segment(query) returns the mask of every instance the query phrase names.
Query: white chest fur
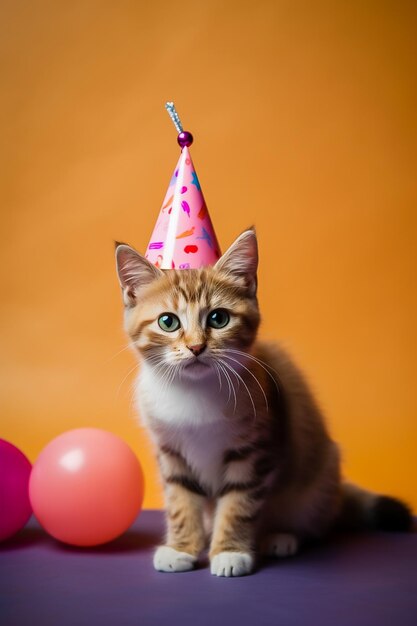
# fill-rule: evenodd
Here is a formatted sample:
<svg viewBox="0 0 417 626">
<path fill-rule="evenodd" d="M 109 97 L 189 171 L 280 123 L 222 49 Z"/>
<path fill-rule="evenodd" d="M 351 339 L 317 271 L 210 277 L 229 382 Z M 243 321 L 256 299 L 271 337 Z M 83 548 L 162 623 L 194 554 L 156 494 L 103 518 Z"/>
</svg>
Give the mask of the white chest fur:
<svg viewBox="0 0 417 626">
<path fill-rule="evenodd" d="M 220 392 L 217 380 L 207 382 L 203 385 L 196 382 L 189 382 L 181 384 L 162 385 L 149 369 L 145 366 L 140 373 L 136 390 L 136 401 L 142 421 L 150 430 L 158 445 L 167 445 L 181 453 L 192 468 L 197 478 L 204 484 L 216 491 L 222 480 L 224 452 L 233 445 L 234 437 L 230 422 L 225 414 L 227 405 L 228 395 Z"/>
</svg>

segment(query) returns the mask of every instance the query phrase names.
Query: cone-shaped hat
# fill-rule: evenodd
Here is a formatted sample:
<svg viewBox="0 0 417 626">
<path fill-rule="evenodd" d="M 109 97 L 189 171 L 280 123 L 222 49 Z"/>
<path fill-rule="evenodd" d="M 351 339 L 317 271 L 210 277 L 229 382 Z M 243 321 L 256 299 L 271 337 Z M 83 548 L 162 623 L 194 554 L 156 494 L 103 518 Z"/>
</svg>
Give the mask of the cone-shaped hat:
<svg viewBox="0 0 417 626">
<path fill-rule="evenodd" d="M 167 103 L 167 108 L 179 131 L 178 142 L 182 149 L 178 163 L 171 180 L 145 255 L 147 259 L 161 269 L 193 269 L 214 264 L 221 256 L 220 249 L 204 199 L 199 182 L 188 148 L 192 144 L 193 139 L 191 134 L 183 131 L 172 103 Z"/>
</svg>

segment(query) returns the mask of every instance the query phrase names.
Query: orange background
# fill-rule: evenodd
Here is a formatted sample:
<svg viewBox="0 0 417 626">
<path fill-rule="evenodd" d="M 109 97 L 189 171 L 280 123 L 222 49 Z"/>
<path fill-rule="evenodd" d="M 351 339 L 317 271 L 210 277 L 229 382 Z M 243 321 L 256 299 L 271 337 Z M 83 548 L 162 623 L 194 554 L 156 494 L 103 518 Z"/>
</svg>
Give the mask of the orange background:
<svg viewBox="0 0 417 626">
<path fill-rule="evenodd" d="M 261 250 L 260 298 L 264 319 L 262 336 L 282 339 L 307 373 L 325 411 L 333 435 L 342 445 L 346 475 L 368 487 L 402 496 L 417 507 L 416 334 L 416 82 L 416 10 L 413 2 L 241 1 L 237 2 L 39 1 L 0 4 L 1 136 L 1 208 L 3 224 L 1 250 L 1 436 L 15 443 L 34 461 L 41 448 L 58 433 L 75 427 L 94 426 L 113 431 L 128 441 L 143 463 L 147 480 L 146 507 L 162 506 L 153 453 L 146 435 L 136 425 L 130 401 L 134 358 L 127 350 L 117 354 L 126 344 L 122 326 L 122 307 L 113 262 L 113 239 L 127 241 L 144 252 L 179 152 L 175 131 L 164 109 L 165 100 L 174 100 L 186 128 L 194 133 L 193 157 L 219 240 L 225 249 L 239 232 L 255 221 Z"/>
</svg>

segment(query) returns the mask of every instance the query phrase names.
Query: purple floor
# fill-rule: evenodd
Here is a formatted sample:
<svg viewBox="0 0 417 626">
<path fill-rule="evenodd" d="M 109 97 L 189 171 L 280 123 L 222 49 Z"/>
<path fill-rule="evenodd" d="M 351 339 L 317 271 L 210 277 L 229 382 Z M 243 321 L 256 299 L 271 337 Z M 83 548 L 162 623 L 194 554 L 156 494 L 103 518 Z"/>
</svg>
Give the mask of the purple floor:
<svg viewBox="0 0 417 626">
<path fill-rule="evenodd" d="M 0 623 L 4 626 L 32 625 L 37 626 L 111 626 L 169 624 L 173 626 L 250 626 L 276 625 L 293 626 L 412 626 L 417 625 L 417 534 L 384 534 L 339 536 L 332 539 L 325 545 L 312 547 L 293 559 L 282 561 L 264 561 L 255 575 L 242 578 L 230 579 L 212 577 L 205 563 L 195 572 L 164 574 L 153 571 L 152 552 L 163 532 L 163 518 L 160 512 L 144 511 L 129 532 L 111 544 L 97 549 L 78 549 L 66 547 L 49 538 L 33 520 L 15 539 L 0 545 Z"/>
</svg>

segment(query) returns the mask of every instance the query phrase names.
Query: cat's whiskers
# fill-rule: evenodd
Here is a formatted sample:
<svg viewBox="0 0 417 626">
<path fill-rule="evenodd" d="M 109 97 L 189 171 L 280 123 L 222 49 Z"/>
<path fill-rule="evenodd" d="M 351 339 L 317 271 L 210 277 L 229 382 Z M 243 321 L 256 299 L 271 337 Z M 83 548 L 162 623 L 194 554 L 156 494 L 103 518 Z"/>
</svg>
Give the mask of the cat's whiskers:
<svg viewBox="0 0 417 626">
<path fill-rule="evenodd" d="M 184 368 L 184 366 L 183 364 L 179 364 L 178 367 L 178 375 L 180 382 L 182 381 L 182 377 Z"/>
<path fill-rule="evenodd" d="M 217 364 L 213 360 L 213 364 L 215 368 L 217 375 L 219 383 L 219 391 L 220 393 L 222 389 L 222 385 L 221 374 Z"/>
<path fill-rule="evenodd" d="M 276 388 L 279 393 L 280 389 L 276 379 L 269 370 L 273 371 L 279 379 L 279 374 L 276 369 L 270 366 L 264 361 L 246 352 L 230 348 L 227 348 L 222 351 L 227 352 L 232 352 L 243 356 L 253 361 L 263 368 L 273 381 Z"/>
<path fill-rule="evenodd" d="M 128 349 L 132 347 L 133 344 L 129 343 L 128 344 L 114 354 L 105 361 L 104 360 L 104 364 L 107 364 L 123 352 Z"/>
<path fill-rule="evenodd" d="M 163 389 L 164 386 L 163 383 L 167 377 L 170 370 L 170 364 L 171 363 L 167 362 L 166 356 L 159 355 L 155 355 L 146 359 L 146 360 L 152 369 L 155 376 L 159 378 Z"/>
<path fill-rule="evenodd" d="M 163 352 L 159 352 L 156 354 L 154 354 L 148 357 L 145 357 L 143 361 L 150 362 L 160 359 L 161 360 L 166 358 Z"/>
<path fill-rule="evenodd" d="M 165 392 L 166 389 L 172 384 L 176 377 L 181 378 L 183 368 L 184 368 L 183 364 L 178 363 L 178 358 L 173 357 L 175 358 L 170 361 L 165 361 L 166 370 L 162 376 L 160 380 L 161 384 L 161 392 Z"/>
<path fill-rule="evenodd" d="M 134 417 L 134 408 L 133 406 L 135 399 L 136 382 L 134 380 L 131 387 L 130 401 L 129 402 L 128 415 Z"/>
<path fill-rule="evenodd" d="M 212 360 L 215 365 L 220 375 L 223 374 L 228 385 L 228 395 L 227 404 L 229 403 L 231 398 L 232 393 L 232 389 L 235 397 L 235 401 L 234 412 L 236 409 L 236 395 L 234 391 L 233 384 L 232 386 L 230 377 L 224 367 L 217 362 L 218 361 Z"/>
<path fill-rule="evenodd" d="M 133 371 L 137 370 L 140 366 L 139 362 L 138 364 L 137 362 L 127 373 L 124 377 L 119 385 L 117 390 L 115 399 L 117 400 L 119 396 L 121 389 L 124 383 Z"/>
<path fill-rule="evenodd" d="M 157 373 L 161 387 L 161 393 L 164 393 L 168 385 L 168 382 L 170 378 L 173 366 L 173 364 L 165 361 L 166 362 L 162 363 L 159 369 L 162 370 L 162 374 Z"/>
<path fill-rule="evenodd" d="M 174 363 L 170 364 L 170 372 L 166 385 L 168 387 L 171 385 L 175 378 L 178 374 L 178 364 Z"/>
<path fill-rule="evenodd" d="M 243 368 L 251 375 L 258 385 L 263 395 L 265 402 L 267 412 L 269 412 L 269 407 L 267 397 L 263 388 L 260 382 L 254 373 L 248 368 L 244 365 L 239 360 L 224 354 L 224 350 L 222 356 L 225 358 L 229 359 L 237 363 Z"/>
<path fill-rule="evenodd" d="M 251 402 L 254 414 L 255 420 L 257 416 L 257 414 L 256 407 L 251 393 L 246 383 L 243 378 L 235 369 L 231 364 L 227 362 L 220 358 L 220 362 L 228 369 L 241 381 L 245 388 L 247 392 Z"/>
<path fill-rule="evenodd" d="M 229 403 L 233 391 L 234 402 L 233 413 L 236 413 L 237 402 L 237 398 L 235 388 L 232 380 L 229 373 L 228 372 L 225 367 L 219 363 L 217 363 L 220 369 L 223 373 L 225 378 L 226 379 L 229 392 L 229 396 L 227 399 L 227 403 Z"/>
<path fill-rule="evenodd" d="M 119 385 L 115 395 L 115 400 L 117 401 L 124 383 L 134 371 L 140 368 L 141 364 L 142 363 L 138 362 L 131 368 L 123 378 Z M 163 358 L 159 355 L 153 355 L 147 358 L 146 361 L 155 362 L 157 367 L 163 364 Z M 132 393 L 129 405 L 129 414 L 132 408 L 133 397 Z M 119 352 L 125 350 L 132 346 L 129 343 L 124 349 Z"/>
<path fill-rule="evenodd" d="M 166 363 L 161 363 L 158 367 L 154 372 L 155 378 L 157 378 L 159 382 L 159 385 L 160 393 L 163 394 L 165 390 L 165 384 L 167 379 L 170 372 L 170 365 Z"/>
<path fill-rule="evenodd" d="M 166 375 L 168 369 L 168 365 L 164 362 L 157 364 L 153 369 L 153 373 L 155 377 L 159 377 L 161 382 L 163 381 Z"/>
<path fill-rule="evenodd" d="M 181 380 L 184 368 L 184 364 L 178 361 L 183 360 L 177 355 L 173 355 L 164 353 L 161 355 L 154 355 L 146 359 L 150 364 L 155 373 L 159 378 L 161 386 L 161 391 L 165 392 L 166 388 L 173 382 L 177 376 Z"/>
<path fill-rule="evenodd" d="M 161 365 L 166 365 L 170 363 L 170 361 L 165 351 L 161 351 L 156 354 L 146 358 L 145 361 L 152 369 L 156 369 Z"/>
<path fill-rule="evenodd" d="M 160 385 L 160 392 L 162 396 L 164 394 L 167 387 L 167 383 L 169 376 L 171 372 L 171 367 L 173 367 L 169 364 L 164 364 L 163 370 L 161 375 L 159 379 Z"/>
<path fill-rule="evenodd" d="M 166 364 L 165 360 L 162 356 L 157 358 L 151 359 L 146 359 L 146 364 L 151 367 L 155 374 L 156 373 Z"/>
</svg>

